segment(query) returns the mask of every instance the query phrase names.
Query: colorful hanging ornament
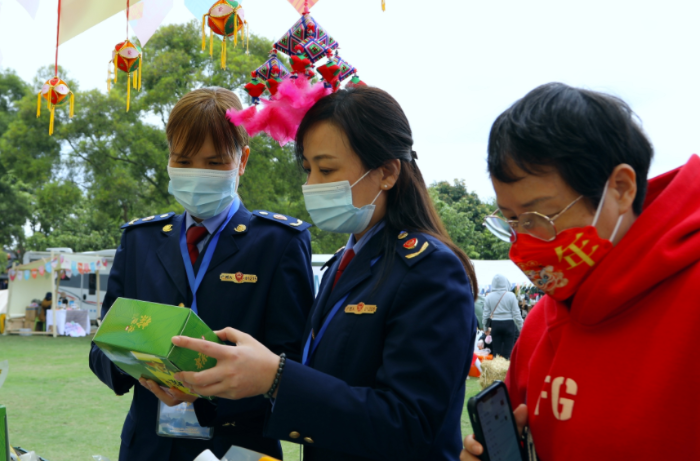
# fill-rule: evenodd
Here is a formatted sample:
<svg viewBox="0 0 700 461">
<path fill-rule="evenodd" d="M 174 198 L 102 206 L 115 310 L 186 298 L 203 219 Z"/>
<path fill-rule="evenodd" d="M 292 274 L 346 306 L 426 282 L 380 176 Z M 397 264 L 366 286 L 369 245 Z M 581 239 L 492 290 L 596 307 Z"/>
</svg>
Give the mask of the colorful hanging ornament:
<svg viewBox="0 0 700 461">
<path fill-rule="evenodd" d="M 315 38 L 309 37 L 303 41 L 295 48 L 295 52 L 300 46 L 313 64 L 326 56 L 328 48 L 327 48 Z"/>
<path fill-rule="evenodd" d="M 267 88 L 269 92 L 273 97 L 277 93 L 279 86 L 283 80 L 280 76 L 280 69 L 276 66 L 274 66 L 271 71 L 271 76 L 266 82 Z"/>
<path fill-rule="evenodd" d="M 69 103 L 69 117 L 73 118 L 74 112 L 74 95 L 65 82 L 56 76 L 45 83 L 38 94 L 37 101 L 37 118 L 40 117 L 41 101 L 42 96 L 47 102 L 47 107 L 50 112 L 49 135 L 52 135 L 54 130 L 55 108 Z"/>
<path fill-rule="evenodd" d="M 296 53 L 290 57 L 291 65 L 293 72 L 292 78 L 296 78 L 300 75 L 307 76 L 313 75 L 312 69 L 312 62 L 305 52 L 301 45 L 296 45 L 295 49 Z"/>
<path fill-rule="evenodd" d="M 332 52 L 340 46 L 309 14 L 309 1 L 305 0 L 302 16 L 284 36 L 276 42 L 267 62 L 252 73 L 253 81 L 245 85 L 245 89 L 253 100 L 253 105 L 245 110 L 230 109 L 227 113 L 229 120 L 235 125 L 244 127 L 250 136 L 263 132 L 280 143 L 281 147 L 294 140 L 301 121 L 309 109 L 321 98 L 338 90 L 342 81 L 355 73 L 355 68 Z M 276 55 L 279 51 L 290 56 L 292 71 L 291 76 Z M 328 62 L 320 66 L 317 70 L 324 82 L 313 83 L 314 73 L 314 63 L 324 58 L 328 56 Z M 365 85 L 359 78 L 352 80 L 349 85 Z M 271 96 L 267 99 L 261 97 L 266 87 Z M 297 6 L 301 0 L 289 0 Z"/>
<path fill-rule="evenodd" d="M 141 90 L 142 61 L 143 53 L 141 48 L 137 45 L 128 40 L 126 40 L 117 44 L 112 52 L 112 61 L 114 69 L 114 83 L 118 82 L 118 72 L 121 71 L 127 74 L 127 101 L 126 110 L 128 113 L 130 106 L 130 92 L 132 85 L 134 89 Z"/>
<path fill-rule="evenodd" d="M 264 92 L 266 88 L 266 84 L 257 79 L 257 71 L 251 71 L 252 81 L 248 83 L 244 86 L 244 90 L 249 94 L 252 99 L 253 104 L 256 105 L 260 103 L 260 97 Z"/>
<path fill-rule="evenodd" d="M 114 72 L 114 83 L 118 82 L 118 72 L 121 71 L 127 74 L 127 96 L 126 111 L 128 112 L 130 108 L 130 100 L 131 86 L 135 89 L 141 90 L 141 80 L 143 57 L 143 52 L 140 46 L 133 43 L 128 39 L 129 29 L 130 0 L 126 0 L 126 39 L 116 45 L 112 51 L 112 61 Z M 110 90 L 108 82 L 108 92 Z"/>
<path fill-rule="evenodd" d="M 206 47 L 206 38 L 205 25 L 208 25 L 210 29 L 210 55 L 213 55 L 213 35 L 216 34 L 222 37 L 221 66 L 222 70 L 226 68 L 226 45 L 228 37 L 233 37 L 234 46 L 238 45 L 238 35 L 240 31 L 241 41 L 246 41 L 246 54 L 248 54 L 249 38 L 249 30 L 247 21 L 245 21 L 244 12 L 239 2 L 235 0 L 218 0 L 209 10 L 209 12 L 203 15 L 202 24 L 202 52 Z"/>
<path fill-rule="evenodd" d="M 69 89 L 65 81 L 58 77 L 58 55 L 61 19 L 61 1 L 59 0 L 58 5 L 57 32 L 55 55 L 54 77 L 45 82 L 37 96 L 37 118 L 40 117 L 41 103 L 41 98 L 46 99 L 48 109 L 50 112 L 49 135 L 52 135 L 54 130 L 55 110 L 56 106 L 61 106 L 69 102 L 69 117 L 72 118 L 74 114 L 74 107 L 75 105 L 73 92 Z"/>
<path fill-rule="evenodd" d="M 271 78 L 272 74 L 272 69 L 276 67 L 279 73 L 278 78 L 287 78 L 290 74 L 289 70 L 285 67 L 281 60 L 277 56 L 277 50 L 274 49 L 270 51 L 268 60 L 264 64 L 257 68 L 255 72 L 259 77 L 265 81 Z"/>
<path fill-rule="evenodd" d="M 348 77 L 356 72 L 355 68 L 345 61 L 336 52 L 336 56 L 329 55 L 329 59 L 327 63 L 319 67 L 317 71 L 322 77 L 327 87 L 333 89 L 334 93 L 340 88 L 340 83 Z"/>
<path fill-rule="evenodd" d="M 303 41 L 309 38 L 315 39 L 324 48 L 333 50 L 337 49 L 339 45 L 313 17 L 309 13 L 307 9 L 300 19 L 276 42 L 274 46 L 277 50 L 281 51 L 290 56 L 294 53 L 297 45 L 302 45 Z"/>
<path fill-rule="evenodd" d="M 354 73 L 353 77 L 352 77 L 351 81 L 346 84 L 345 88 L 350 89 L 359 87 L 363 86 L 367 86 L 366 83 L 361 80 L 359 76 Z"/>
</svg>

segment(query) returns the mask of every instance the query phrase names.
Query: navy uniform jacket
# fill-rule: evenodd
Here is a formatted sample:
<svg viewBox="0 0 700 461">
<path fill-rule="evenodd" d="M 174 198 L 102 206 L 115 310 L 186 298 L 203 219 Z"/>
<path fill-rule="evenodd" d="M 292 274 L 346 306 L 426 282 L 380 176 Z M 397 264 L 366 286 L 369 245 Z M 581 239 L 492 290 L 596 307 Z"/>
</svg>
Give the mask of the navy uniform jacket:
<svg viewBox="0 0 700 461">
<path fill-rule="evenodd" d="M 351 293 L 329 325 L 309 366 L 287 360 L 274 406 L 268 416 L 265 432 L 267 436 L 304 444 L 306 461 L 391 460 L 411 461 L 458 460 L 462 445 L 460 424 L 465 392 L 465 382 L 471 363 L 476 332 L 476 323 L 471 286 L 461 262 L 449 248 L 433 237 L 418 233 L 410 234 L 403 239 L 390 235 L 397 241 L 394 256 L 383 262 L 382 240 L 387 228 L 372 237 L 348 265 L 335 288 L 331 289 L 342 254 L 335 254 L 324 277 L 304 334 L 304 342 L 312 329 L 317 334 L 324 317 L 347 292 Z M 413 238 L 418 239 L 414 249 L 403 246 Z M 385 279 L 379 274 L 382 269 L 388 271 Z M 371 261 L 381 254 L 381 258 L 372 266 Z"/>
<path fill-rule="evenodd" d="M 198 314 L 214 331 L 230 326 L 250 334 L 277 354 L 284 353 L 299 360 L 300 342 L 313 297 L 309 224 L 290 217 L 267 212 L 250 212 L 241 205 L 221 235 L 208 270 L 198 290 Z M 237 401 L 221 399 L 214 405 L 203 399 L 195 401 L 195 410 L 200 424 L 215 427 L 214 439 L 209 441 L 159 437 L 156 433 L 158 399 L 131 377 L 124 374 L 93 344 L 90 354 L 90 366 L 94 373 L 118 395 L 124 395 L 134 386 L 134 397 L 121 434 L 120 461 L 192 460 L 208 447 L 218 457 L 222 457 L 232 443 L 281 458 L 279 441 L 262 437 L 266 409 L 270 403 L 261 396 Z M 173 305 L 191 306 L 192 298 L 179 245 L 179 238 L 184 215 L 169 213 L 147 221 L 138 220 L 126 225 L 111 271 L 102 312 L 103 319 L 117 296 Z M 257 276 L 257 283 L 235 283 L 221 280 L 221 273 L 234 274 L 238 272 Z M 204 253 L 204 249 L 193 267 L 196 273 Z"/>
</svg>

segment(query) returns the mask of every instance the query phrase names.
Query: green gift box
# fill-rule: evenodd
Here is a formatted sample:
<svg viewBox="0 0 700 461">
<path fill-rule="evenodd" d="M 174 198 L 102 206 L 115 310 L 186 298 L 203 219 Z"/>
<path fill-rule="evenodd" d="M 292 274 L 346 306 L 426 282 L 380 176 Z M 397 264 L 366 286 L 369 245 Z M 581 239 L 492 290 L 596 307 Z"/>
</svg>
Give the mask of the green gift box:
<svg viewBox="0 0 700 461">
<path fill-rule="evenodd" d="M 122 370 L 137 379 L 144 377 L 168 388 L 174 387 L 188 394 L 196 395 L 174 378 L 174 374 L 180 371 L 202 371 L 213 367 L 216 363 L 215 359 L 191 350 L 174 346 L 171 341 L 172 336 L 185 336 L 222 343 L 216 335 L 191 309 L 124 298 L 118 298 L 112 306 L 95 335 L 93 342 Z"/>
<path fill-rule="evenodd" d="M 2 405 L 0 405 L 0 461 L 10 461 L 10 454 L 9 435 L 7 421 L 7 417 L 6 408 Z"/>
</svg>

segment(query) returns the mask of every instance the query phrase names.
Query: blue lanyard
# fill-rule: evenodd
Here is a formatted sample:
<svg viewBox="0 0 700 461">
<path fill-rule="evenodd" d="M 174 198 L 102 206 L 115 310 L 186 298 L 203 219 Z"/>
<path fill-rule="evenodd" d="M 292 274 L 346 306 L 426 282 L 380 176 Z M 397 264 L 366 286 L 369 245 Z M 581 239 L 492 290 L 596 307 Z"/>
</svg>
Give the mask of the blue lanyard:
<svg viewBox="0 0 700 461">
<path fill-rule="evenodd" d="M 208 245 L 196 277 L 195 279 L 194 271 L 187 247 L 186 238 L 186 217 L 183 215 L 182 227 L 180 237 L 180 248 L 188 279 L 189 285 L 192 292 L 193 298 L 191 309 L 195 314 L 198 314 L 196 294 L 210 263 L 221 233 L 228 224 L 233 216 L 238 211 L 240 204 L 240 198 L 236 196 L 230 208 L 226 220 L 222 223 L 217 231 L 212 238 Z"/>
<path fill-rule="evenodd" d="M 310 333 L 304 346 L 302 362 L 304 366 L 308 366 L 327 328 L 332 320 L 346 301 L 349 296 L 350 292 L 349 292 L 336 303 L 331 311 L 327 316 L 321 328 L 314 339 Z M 380 255 L 371 261 L 371 267 L 382 257 Z"/>
</svg>

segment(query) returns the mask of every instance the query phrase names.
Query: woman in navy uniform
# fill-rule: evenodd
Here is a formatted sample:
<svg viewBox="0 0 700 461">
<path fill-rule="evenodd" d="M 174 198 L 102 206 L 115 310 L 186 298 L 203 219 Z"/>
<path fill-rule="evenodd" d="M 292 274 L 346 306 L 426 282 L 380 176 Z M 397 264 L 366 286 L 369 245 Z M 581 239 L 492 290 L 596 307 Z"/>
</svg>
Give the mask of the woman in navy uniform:
<svg viewBox="0 0 700 461">
<path fill-rule="evenodd" d="M 103 319 L 117 297 L 191 307 L 213 330 L 231 326 L 246 332 L 275 353 L 300 358 L 300 341 L 313 297 L 309 224 L 288 216 L 264 211 L 247 211 L 236 193 L 238 178 L 243 175 L 250 151 L 246 131 L 229 123 L 224 114 L 229 107 L 242 107 L 235 93 L 219 88 L 193 90 L 179 101 L 170 115 L 167 132 L 171 152 L 168 167 L 171 180 L 169 190 L 187 211 L 181 215 L 169 213 L 134 220 L 122 226 L 124 230 L 110 276 L 102 314 Z M 236 401 L 221 399 L 215 405 L 202 398 L 194 401 L 194 409 L 201 426 L 213 427 L 213 438 L 206 440 L 161 437 L 156 432 L 159 400 L 169 407 L 194 400 L 185 394 L 160 388 L 155 382 L 142 379 L 138 382 L 118 369 L 94 344 L 90 353 L 90 366 L 94 373 L 119 396 L 134 388 L 134 398 L 121 435 L 120 461 L 191 460 L 208 448 L 221 458 L 232 443 L 281 458 L 280 441 L 263 437 L 264 418 L 269 405 L 261 396 Z M 205 273 L 193 296 L 191 275 Z"/>
<path fill-rule="evenodd" d="M 175 375 L 198 393 L 236 399 L 263 394 L 272 399 L 265 435 L 305 445 L 305 460 L 457 460 L 462 447 L 460 425 L 467 375 L 470 367 L 476 331 L 472 294 L 477 291 L 473 268 L 467 256 L 450 240 L 435 210 L 418 167 L 408 120 L 396 100 L 380 89 L 363 87 L 339 91 L 318 101 L 306 115 L 297 134 L 296 153 L 309 175 L 304 190 L 306 205 L 315 224 L 322 229 L 351 234 L 347 244 L 326 264 L 327 268 L 304 333 L 302 362 L 280 357 L 246 333 L 229 328 L 217 333 L 221 338 L 236 343 L 237 348 L 185 337 L 173 337 L 173 342 L 219 359 L 216 367 L 200 373 L 180 373 Z"/>
</svg>

